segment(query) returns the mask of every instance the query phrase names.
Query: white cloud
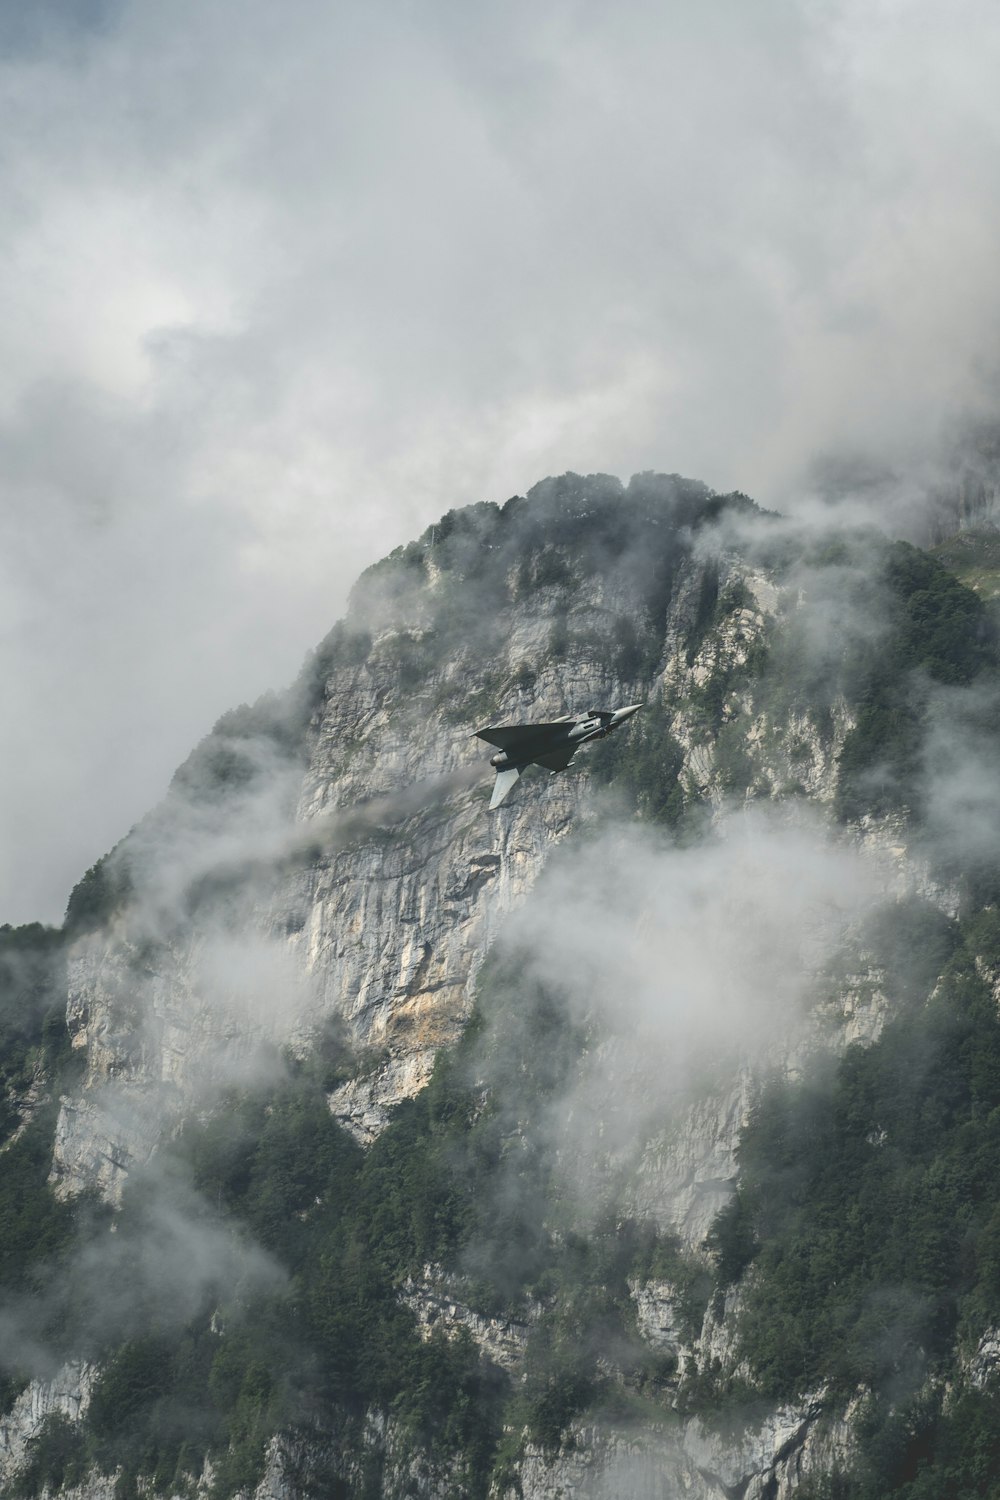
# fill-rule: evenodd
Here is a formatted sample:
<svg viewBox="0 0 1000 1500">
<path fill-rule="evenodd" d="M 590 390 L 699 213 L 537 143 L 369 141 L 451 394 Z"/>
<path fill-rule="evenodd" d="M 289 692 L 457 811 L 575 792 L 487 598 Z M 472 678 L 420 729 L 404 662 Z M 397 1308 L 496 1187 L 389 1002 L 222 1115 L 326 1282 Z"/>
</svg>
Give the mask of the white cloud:
<svg viewBox="0 0 1000 1500">
<path fill-rule="evenodd" d="M 908 474 L 927 470 L 936 436 L 992 397 L 996 350 L 1000 19 L 984 0 L 875 6 L 778 0 L 753 7 L 554 6 L 344 5 L 123 2 L 39 8 L 39 21 L 11 30 L 0 71 L 5 152 L 0 171 L 0 524 L 4 575 L 3 916 L 57 918 L 71 880 L 154 801 L 174 764 L 223 707 L 290 678 L 306 649 L 335 619 L 358 568 L 453 505 L 522 491 L 547 471 L 674 469 L 783 503 L 817 451 L 867 447 Z"/>
<path fill-rule="evenodd" d="M 684 1121 L 693 1104 L 718 1091 L 728 1096 L 740 1076 L 796 1064 L 821 1043 L 815 1028 L 817 1000 L 827 994 L 844 954 L 857 948 L 872 912 L 893 898 L 891 872 L 808 811 L 767 805 L 725 810 L 712 835 L 693 845 L 675 845 L 648 829 L 612 828 L 553 859 L 525 907 L 510 921 L 502 943 L 522 1009 L 540 992 L 563 1019 L 559 1034 L 583 1039 L 579 1058 L 550 1097 L 535 1102 L 558 1191 L 569 1191 L 579 1213 L 597 1212 L 655 1139 Z M 484 1073 L 498 1082 L 498 1106 L 504 1108 L 504 1078 L 517 1078 L 520 1059 L 495 1052 L 506 1045 L 502 1017 L 495 1036 L 486 1029 Z M 684 1193 L 674 1206 L 684 1213 Z"/>
<path fill-rule="evenodd" d="M 880 891 L 879 871 L 855 848 L 834 838 L 819 822 L 766 807 L 732 812 L 719 824 L 718 835 L 692 847 L 675 847 L 633 827 L 607 835 L 554 867 L 534 898 L 512 923 L 513 942 L 524 944 L 534 975 L 543 985 L 565 996 L 578 1016 L 598 1014 L 602 1027 L 647 1042 L 655 1036 L 658 1052 L 681 1077 L 701 1047 L 765 1057 L 776 1036 L 787 1037 L 805 1015 L 820 968 Z"/>
</svg>

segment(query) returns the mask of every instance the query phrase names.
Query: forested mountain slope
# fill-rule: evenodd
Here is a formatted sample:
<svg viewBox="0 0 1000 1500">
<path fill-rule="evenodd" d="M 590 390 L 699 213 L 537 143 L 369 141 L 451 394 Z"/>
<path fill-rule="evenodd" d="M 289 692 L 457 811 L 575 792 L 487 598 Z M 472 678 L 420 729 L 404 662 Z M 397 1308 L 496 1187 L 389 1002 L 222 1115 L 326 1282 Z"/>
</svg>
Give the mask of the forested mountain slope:
<svg viewBox="0 0 1000 1500">
<path fill-rule="evenodd" d="M 523 498 L 453 512 L 359 579 L 349 609 L 288 691 L 227 714 L 178 771 L 163 802 L 75 887 L 63 930 L 0 928 L 0 1279 L 4 1376 L 0 1471 L 8 1494 L 427 1497 L 992 1495 L 1000 1467 L 1000 932 L 998 643 L 990 604 L 931 555 L 873 532 L 805 529 L 689 480 L 651 475 L 548 479 Z M 500 810 L 487 811 L 492 773 L 476 727 L 642 701 L 642 713 L 560 776 L 529 771 Z"/>
</svg>

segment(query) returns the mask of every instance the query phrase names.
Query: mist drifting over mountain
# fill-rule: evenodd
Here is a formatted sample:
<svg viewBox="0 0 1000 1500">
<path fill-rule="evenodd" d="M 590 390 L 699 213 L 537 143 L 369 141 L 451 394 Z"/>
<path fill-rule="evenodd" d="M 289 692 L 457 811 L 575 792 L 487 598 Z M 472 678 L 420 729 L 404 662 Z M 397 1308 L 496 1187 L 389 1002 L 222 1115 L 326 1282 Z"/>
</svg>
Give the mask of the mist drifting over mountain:
<svg viewBox="0 0 1000 1500">
<path fill-rule="evenodd" d="M 1000 1111 L 995 750 L 1000 677 L 993 533 L 969 528 L 935 555 L 838 508 L 788 518 L 698 481 L 646 471 L 629 480 L 565 473 L 506 501 L 452 509 L 359 576 L 346 609 L 287 688 L 226 712 L 177 768 L 166 793 L 74 886 L 64 926 L 0 930 L 0 1331 L 0 1477 L 13 1493 L 102 1499 L 115 1494 L 425 1496 L 430 1500 L 752 1494 L 780 1496 L 980 1493 L 1000 1444 L 994 1130 Z M 560 775 L 528 770 L 506 803 L 491 812 L 489 758 L 469 725 L 544 720 L 586 705 L 640 703 L 642 712 Z"/>
<path fill-rule="evenodd" d="M 414 535 L 450 506 L 524 492 L 544 473 L 675 468 L 787 512 L 823 490 L 903 536 L 922 536 L 928 496 L 992 462 L 997 308 L 996 74 L 1000 26 L 985 0 L 875 8 L 848 0 L 820 8 L 787 0 L 712 10 L 561 2 L 547 7 L 292 4 L 279 17 L 262 4 L 41 3 L 0 19 L 4 167 L 2 450 L 5 914 L 59 920 L 72 881 L 154 802 L 189 744 L 230 704 L 292 679 L 306 649 L 341 611 L 350 582 L 395 537 Z"/>
</svg>

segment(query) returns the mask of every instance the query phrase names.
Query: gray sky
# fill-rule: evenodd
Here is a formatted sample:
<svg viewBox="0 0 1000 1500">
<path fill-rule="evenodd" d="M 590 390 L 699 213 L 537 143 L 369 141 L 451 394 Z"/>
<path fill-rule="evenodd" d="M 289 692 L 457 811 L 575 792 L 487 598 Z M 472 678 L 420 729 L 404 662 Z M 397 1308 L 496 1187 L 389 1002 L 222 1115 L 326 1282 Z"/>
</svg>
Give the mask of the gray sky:
<svg viewBox="0 0 1000 1500">
<path fill-rule="evenodd" d="M 159 797 L 173 768 L 224 708 L 286 682 L 339 614 L 357 570 L 457 503 L 510 496 L 552 471 L 673 469 L 781 506 L 794 502 L 817 455 L 866 450 L 920 479 L 957 421 L 991 409 L 1000 320 L 1000 14 L 993 0 L 759 0 L 508 3 L 209 0 L 0 0 L 0 661 L 5 699 L 0 729 L 0 920 L 60 919 L 71 883 Z"/>
</svg>

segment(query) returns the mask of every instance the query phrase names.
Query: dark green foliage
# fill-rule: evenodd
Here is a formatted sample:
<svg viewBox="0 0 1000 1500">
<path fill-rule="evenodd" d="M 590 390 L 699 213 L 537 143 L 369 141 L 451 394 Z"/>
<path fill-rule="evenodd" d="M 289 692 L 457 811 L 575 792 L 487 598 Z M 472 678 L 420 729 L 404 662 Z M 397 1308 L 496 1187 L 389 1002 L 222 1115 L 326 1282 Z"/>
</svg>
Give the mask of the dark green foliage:
<svg viewBox="0 0 1000 1500">
<path fill-rule="evenodd" d="M 390 670 L 394 682 L 404 692 L 412 692 L 429 676 L 443 654 L 433 636 L 416 634 L 410 631 L 402 630 L 384 638 L 378 645 L 375 655 L 368 660 L 377 673 L 379 668 L 386 667 Z"/>
<path fill-rule="evenodd" d="M 72 1243 L 77 1216 L 76 1205 L 56 1201 L 48 1184 L 55 1113 L 50 1105 L 46 1110 L 40 1111 L 19 1137 L 4 1150 L 0 1175 L 0 1289 L 6 1294 L 32 1289 L 46 1269 L 46 1262 L 61 1255 Z"/>
<path fill-rule="evenodd" d="M 65 941 L 60 931 L 34 923 L 22 927 L 0 926 L 0 1143 L 21 1120 L 15 1102 L 24 1098 L 34 1081 L 40 1086 L 52 1080 L 68 1058 L 69 1040 L 65 1024 Z"/>
<path fill-rule="evenodd" d="M 929 555 L 899 541 L 886 549 L 880 601 L 887 610 L 886 631 L 860 650 L 854 669 L 856 679 L 857 723 L 845 741 L 839 764 L 838 809 L 842 817 L 856 817 L 866 811 L 881 813 L 903 805 L 918 813 L 917 776 L 920 766 L 928 684 L 966 686 L 986 671 L 996 674 L 997 662 L 995 634 L 981 600 Z"/>
<path fill-rule="evenodd" d="M 740 1189 L 716 1216 L 706 1240 L 706 1246 L 714 1256 L 720 1287 L 728 1287 L 739 1281 L 761 1247 L 755 1214 L 756 1205 L 751 1194 Z M 750 1128 L 756 1128 L 760 1117 L 755 1115 Z"/>
<path fill-rule="evenodd" d="M 704 682 L 693 689 L 690 698 L 690 709 L 693 723 L 709 736 L 716 736 L 721 728 L 724 718 L 726 699 L 733 685 L 734 673 L 723 667 L 715 666 Z"/>
<path fill-rule="evenodd" d="M 614 620 L 610 634 L 610 641 L 613 654 L 611 664 L 615 676 L 623 681 L 634 681 L 644 674 L 648 664 L 648 649 L 632 617 L 628 615 L 618 615 Z"/>
<path fill-rule="evenodd" d="M 451 1189 L 444 1197 L 439 1187 L 430 1199 L 438 1204 L 433 1231 L 410 1243 L 409 1253 L 430 1253 L 463 1269 L 475 1304 L 485 1313 L 518 1315 L 528 1294 L 545 1308 L 529 1337 L 526 1384 L 514 1397 L 513 1427 L 524 1425 L 549 1448 L 557 1447 L 567 1424 L 606 1390 L 606 1361 L 617 1361 L 627 1377 L 639 1382 L 648 1374 L 649 1354 L 635 1339 L 628 1277 L 669 1274 L 687 1278 L 693 1312 L 699 1292 L 683 1259 L 648 1225 L 609 1214 L 585 1232 L 573 1228 L 577 1207 L 558 1192 L 549 1151 L 544 1148 L 547 1101 L 564 1087 L 588 1040 L 556 999 L 540 987 L 526 986 L 516 953 L 502 963 L 492 962 L 482 979 L 482 1016 L 460 1046 L 458 1059 L 436 1074 L 428 1092 L 442 1091 L 427 1113 L 441 1131 L 440 1166 L 450 1171 Z M 466 1083 L 474 1062 L 476 1084 Z"/>
<path fill-rule="evenodd" d="M 980 969 L 998 956 L 1000 915 L 989 911 L 965 927 L 940 983 L 926 1000 L 929 977 L 956 937 L 940 922 L 922 937 L 921 950 L 897 969 L 897 995 L 904 1008 L 871 1048 L 852 1048 L 828 1076 L 770 1088 L 758 1104 L 741 1144 L 739 1193 L 715 1224 L 712 1239 L 723 1281 L 734 1279 L 753 1261 L 741 1331 L 743 1347 L 765 1392 L 783 1396 L 831 1382 L 847 1391 L 865 1383 L 877 1392 L 913 1390 L 945 1363 L 958 1333 L 974 1340 L 995 1316 L 1000 1285 L 1000 1183 L 995 1166 L 1000 1143 L 1000 1016 Z M 891 939 L 898 954 L 913 946 L 918 931 L 908 911 Z"/>
<path fill-rule="evenodd" d="M 732 576 L 722 589 L 719 562 L 711 561 L 704 564 L 700 577 L 695 613 L 687 633 L 685 655 L 686 664 L 692 667 L 708 635 L 730 616 L 743 608 L 756 608 L 754 596 L 741 578 Z"/>
<path fill-rule="evenodd" d="M 892 547 L 885 578 L 896 602 L 895 628 L 898 635 L 898 650 L 904 666 L 919 666 L 935 681 L 948 684 L 968 684 L 991 659 L 991 632 L 981 600 L 928 554 L 900 541 Z"/>
<path fill-rule="evenodd" d="M 270 1434 L 335 1407 L 359 1413 L 369 1405 L 393 1412 L 416 1443 L 446 1461 L 460 1455 L 470 1494 L 482 1493 L 496 1439 L 505 1382 L 485 1365 L 467 1338 L 420 1340 L 412 1314 L 398 1300 L 399 1281 L 457 1242 L 461 1226 L 442 1138 L 462 1132 L 456 1109 L 467 1108 L 467 1096 L 446 1078 L 399 1112 L 399 1119 L 367 1157 L 332 1118 L 321 1090 L 305 1068 L 276 1091 L 233 1097 L 224 1113 L 185 1130 L 175 1151 L 196 1185 L 206 1224 L 221 1219 L 250 1232 L 289 1273 L 285 1288 L 239 1294 L 224 1303 L 219 1328 L 208 1322 L 208 1308 L 184 1328 L 168 1324 L 129 1337 L 110 1352 L 83 1428 L 87 1460 L 107 1469 L 123 1464 L 126 1476 L 146 1475 L 161 1489 L 196 1471 L 209 1450 L 216 1458 L 216 1492 L 222 1496 L 257 1483 Z M 127 1269 L 129 1243 L 141 1244 L 148 1203 L 154 1210 L 164 1188 L 136 1182 L 129 1192 L 117 1233 Z M 137 1324 L 144 1314 L 142 1281 L 128 1289 L 127 1276 L 122 1289 Z"/>
<path fill-rule="evenodd" d="M 704 568 L 701 575 L 698 598 L 694 617 L 687 635 L 685 660 L 688 666 L 692 666 L 714 620 L 719 597 L 720 578 L 718 563 L 708 563 Z"/>
<path fill-rule="evenodd" d="M 522 565 L 522 569 L 519 575 L 519 588 L 521 592 L 533 589 L 569 586 L 576 582 L 566 551 L 553 545 L 543 547 Z"/>
<path fill-rule="evenodd" d="M 266 1441 L 278 1425 L 293 1418 L 280 1365 L 274 1374 L 271 1365 L 276 1349 L 273 1310 L 264 1304 L 246 1310 L 242 1317 L 233 1309 L 234 1325 L 224 1333 L 214 1332 L 204 1317 L 180 1332 L 175 1329 L 140 1334 L 118 1346 L 104 1365 L 80 1430 L 88 1463 L 107 1473 L 121 1468 L 124 1482 L 132 1488 L 138 1475 L 147 1476 L 159 1491 L 196 1477 L 208 1452 L 216 1454 L 216 1492 L 223 1495 L 256 1483 L 262 1474 Z"/>
<path fill-rule="evenodd" d="M 29 1376 L 22 1374 L 0 1374 L 0 1416 L 5 1415 L 10 1411 L 17 1398 L 29 1383 Z"/>
<path fill-rule="evenodd" d="M 94 1390 L 88 1415 L 88 1424 L 99 1443 L 109 1435 L 116 1435 L 120 1427 L 135 1432 L 139 1414 L 168 1395 L 172 1385 L 171 1366 L 173 1350 L 169 1341 L 162 1336 L 147 1334 L 121 1346 L 104 1367 L 99 1381 Z M 107 1455 L 113 1461 L 114 1453 Z"/>
<path fill-rule="evenodd" d="M 532 590 L 545 589 L 568 598 L 597 578 L 635 603 L 634 612 L 616 617 L 600 644 L 616 677 L 637 681 L 654 670 L 662 654 L 664 629 L 678 567 L 690 555 L 691 532 L 717 518 L 723 509 L 755 509 L 745 496 L 715 496 L 702 485 L 675 476 L 637 475 L 625 490 L 612 476 L 567 474 L 535 485 L 527 498 L 514 497 L 501 508 L 487 503 L 449 512 L 414 544 L 397 550 L 363 576 L 352 596 L 351 626 L 356 632 L 374 622 L 408 631 L 416 622 L 429 631 L 421 670 L 407 680 L 411 690 L 453 657 L 457 648 L 471 646 L 485 659 L 501 646 L 514 610 Z M 558 619 L 550 649 L 562 657 L 576 644 Z"/>
<path fill-rule="evenodd" d="M 373 642 L 369 630 L 351 628 L 347 621 L 341 620 L 333 628 L 316 649 L 303 668 L 300 680 L 310 688 L 304 695 L 312 707 L 317 706 L 317 699 L 322 696 L 327 680 L 335 670 L 359 666 L 367 659 Z"/>
<path fill-rule="evenodd" d="M 35 1104 L 30 1122 L 14 1140 L 9 1139 L 22 1123 L 20 1109 L 32 1088 L 42 1095 L 55 1091 L 69 1061 L 70 1050 L 65 1021 L 65 942 L 60 932 L 33 924 L 21 928 L 0 927 L 0 1138 L 6 1138 L 0 1173 L 0 1291 L 7 1295 L 36 1289 L 46 1261 L 59 1256 L 71 1241 L 78 1218 L 74 1207 L 56 1201 L 47 1182 L 56 1109 L 53 1103 Z"/>
<path fill-rule="evenodd" d="M 45 1417 L 37 1434 L 27 1442 L 27 1461 L 13 1480 L 10 1494 L 15 1497 L 36 1497 L 45 1489 L 53 1494 L 82 1481 L 87 1471 L 85 1439 L 77 1426 L 61 1413 L 54 1413 Z"/>
<path fill-rule="evenodd" d="M 37 1110 L 17 1139 L 7 1143 L 0 1158 L 0 1312 L 13 1313 L 12 1326 L 6 1333 L 0 1368 L 0 1412 L 9 1408 L 28 1378 L 18 1362 L 19 1335 L 13 1331 L 19 1325 L 26 1329 L 29 1344 L 46 1345 L 67 1357 L 73 1351 L 75 1330 L 70 1313 L 67 1276 L 74 1254 L 87 1244 L 103 1218 L 88 1195 L 69 1202 L 58 1201 L 48 1181 L 52 1157 L 52 1142 L 57 1110 L 52 1102 Z M 39 1459 L 41 1473 L 49 1459 Z M 53 1452 L 60 1447 L 53 1436 Z"/>
<path fill-rule="evenodd" d="M 685 1341 L 693 1345 L 701 1334 L 704 1318 L 715 1287 L 715 1276 L 701 1257 L 695 1258 L 682 1251 L 679 1239 L 661 1231 L 651 1232 L 647 1226 L 639 1240 L 633 1271 L 638 1281 L 657 1280 L 670 1282 L 674 1290 L 674 1306 L 679 1315 L 679 1329 Z"/>
<path fill-rule="evenodd" d="M 470 1184 L 454 1172 L 453 1141 L 467 1131 L 474 1106 L 469 1091 L 451 1080 L 449 1064 L 443 1060 L 433 1089 L 398 1105 L 392 1129 L 384 1133 L 370 1149 L 362 1170 L 360 1185 L 365 1215 L 370 1225 L 371 1249 L 385 1273 L 418 1272 L 422 1265 L 451 1259 L 463 1235 L 471 1195 Z"/>
<path fill-rule="evenodd" d="M 540 1444 L 550 1458 L 559 1452 L 564 1432 L 575 1417 L 589 1406 L 601 1390 L 603 1383 L 596 1379 L 592 1368 L 580 1358 L 579 1351 L 571 1347 L 567 1349 L 548 1345 L 548 1356 L 540 1368 L 529 1369 L 526 1398 L 529 1435 Z"/>
<path fill-rule="evenodd" d="M 252 705 L 245 704 L 224 714 L 173 775 L 170 789 L 192 803 L 215 804 L 245 792 L 259 780 L 273 775 L 277 764 L 294 759 L 300 754 L 303 729 L 302 685 L 298 685 L 286 694 L 266 693 Z"/>
<path fill-rule="evenodd" d="M 48 1180 L 59 1090 L 71 1084 L 74 1063 L 65 1021 L 66 988 L 65 941 L 61 932 L 34 923 L 20 928 L 0 927 L 0 1175 L 0 1305 L 43 1296 L 72 1248 L 85 1232 L 91 1209 L 88 1199 L 71 1204 L 57 1201 Z M 11 1357 L 15 1339 L 11 1333 L 0 1375 L 0 1410 L 7 1410 L 26 1381 Z M 61 1333 L 59 1315 L 45 1299 L 32 1321 L 32 1336 L 42 1342 Z M 38 1457 L 38 1474 L 47 1473 L 45 1456 Z M 50 1445 L 54 1456 L 59 1445 L 55 1434 Z"/>
<path fill-rule="evenodd" d="M 127 904 L 133 892 L 133 885 L 127 841 L 123 842 L 88 869 L 71 891 L 63 928 L 68 935 L 77 936 L 96 929 L 104 924 Z"/>
<path fill-rule="evenodd" d="M 743 795 L 753 787 L 756 771 L 754 761 L 747 744 L 745 720 L 739 717 L 720 727 L 715 748 L 715 766 L 720 785 L 724 791 Z"/>
<path fill-rule="evenodd" d="M 547 1248 L 546 1264 L 533 1285 L 534 1294 L 542 1299 L 544 1311 L 529 1340 L 524 1384 L 518 1396 L 517 1414 L 535 1440 L 551 1454 L 559 1449 L 568 1424 L 595 1403 L 606 1405 L 618 1387 L 608 1375 L 609 1364 L 617 1366 L 621 1380 L 633 1389 L 645 1388 L 654 1394 L 672 1374 L 634 1335 L 634 1311 L 628 1285 L 630 1278 L 645 1279 L 653 1270 L 662 1275 L 665 1261 L 694 1288 L 694 1275 L 669 1242 L 647 1223 L 606 1213 L 584 1233 L 566 1229 Z"/>
<path fill-rule="evenodd" d="M 214 734 L 201 742 L 200 746 L 175 774 L 172 785 L 198 800 L 213 801 L 226 794 L 246 789 L 256 778 L 258 767 L 254 757 L 235 747 L 226 737 Z"/>
<path fill-rule="evenodd" d="M 799 1492 L 804 1500 L 881 1500 L 890 1495 L 903 1500 L 996 1500 L 1000 1493 L 1000 1394 L 993 1383 L 983 1389 L 965 1387 L 946 1396 L 939 1387 L 929 1388 L 899 1403 L 870 1400 L 859 1421 L 859 1454 L 849 1469 L 803 1485 Z"/>
<path fill-rule="evenodd" d="M 650 822 L 672 827 L 679 826 L 685 810 L 684 792 L 679 779 L 684 761 L 683 750 L 671 733 L 672 717 L 661 699 L 646 704 L 638 716 L 602 744 L 599 755 L 594 755 L 589 762 L 592 777 L 597 785 L 608 785 L 624 796 L 630 809 Z"/>
<path fill-rule="evenodd" d="M 631 1382 L 656 1393 L 666 1374 L 635 1338 L 628 1277 L 686 1273 L 682 1256 L 650 1228 L 629 1219 L 606 1218 L 585 1234 L 572 1228 L 575 1207 L 554 1192 L 551 1162 L 542 1144 L 548 1102 L 576 1064 L 586 1039 L 553 996 L 524 984 L 514 955 L 483 978 L 483 1007 L 454 1055 L 440 1057 L 428 1088 L 396 1109 L 393 1121 L 366 1153 L 332 1119 L 314 1068 L 298 1067 L 279 1088 L 233 1096 L 217 1117 L 185 1127 L 173 1150 L 177 1180 L 190 1179 L 199 1196 L 180 1200 L 191 1224 L 229 1224 L 237 1237 L 248 1233 L 280 1263 L 288 1279 L 273 1286 L 206 1286 L 204 1305 L 193 1319 L 171 1321 L 161 1298 L 128 1266 L 159 1222 L 155 1216 L 171 1174 L 131 1182 L 114 1236 L 116 1294 L 128 1305 L 131 1327 L 108 1348 L 88 1416 L 74 1433 L 73 1462 L 121 1469 L 124 1491 L 183 1485 L 212 1453 L 219 1497 L 258 1482 L 268 1436 L 301 1421 L 341 1424 L 371 1408 L 391 1412 L 409 1442 L 449 1470 L 456 1497 L 486 1496 L 506 1421 L 525 1426 L 553 1449 L 569 1421 L 607 1389 L 606 1360 L 614 1359 Z M 528 1382 L 518 1390 L 481 1356 L 465 1330 L 422 1338 L 399 1289 L 430 1262 L 462 1272 L 469 1299 L 484 1311 L 518 1313 L 530 1295 L 545 1311 L 530 1337 Z M 343 1428 L 343 1461 L 366 1463 L 360 1429 Z M 58 1459 L 55 1433 L 31 1474 L 41 1483 Z"/>
</svg>

